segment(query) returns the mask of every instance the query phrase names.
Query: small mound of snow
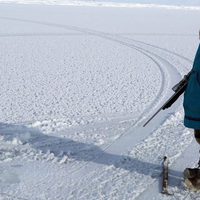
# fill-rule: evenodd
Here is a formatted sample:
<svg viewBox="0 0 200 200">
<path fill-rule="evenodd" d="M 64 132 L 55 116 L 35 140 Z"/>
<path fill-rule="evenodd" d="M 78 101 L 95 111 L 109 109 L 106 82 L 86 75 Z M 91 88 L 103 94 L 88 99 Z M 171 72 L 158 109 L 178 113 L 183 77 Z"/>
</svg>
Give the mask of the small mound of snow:
<svg viewBox="0 0 200 200">
<path fill-rule="evenodd" d="M 12 142 L 10 142 L 14 145 L 22 145 L 23 144 L 21 140 L 18 138 L 13 138 Z"/>
<path fill-rule="evenodd" d="M 64 157 L 58 162 L 61 164 L 67 163 L 68 159 L 69 159 L 68 156 L 64 155 L 66 156 L 62 156 Z"/>
</svg>

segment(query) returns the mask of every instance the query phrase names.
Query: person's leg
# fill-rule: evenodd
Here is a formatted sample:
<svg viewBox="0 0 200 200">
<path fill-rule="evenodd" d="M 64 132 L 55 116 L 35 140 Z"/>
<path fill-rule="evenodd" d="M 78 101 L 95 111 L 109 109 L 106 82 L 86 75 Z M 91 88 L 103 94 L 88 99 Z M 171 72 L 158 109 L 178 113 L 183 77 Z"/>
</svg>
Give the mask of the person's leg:
<svg viewBox="0 0 200 200">
<path fill-rule="evenodd" d="M 187 187 L 188 188 L 194 191 L 200 191 L 200 168 L 186 168 L 184 171 L 184 182 Z M 200 144 L 200 130 L 194 130 L 194 136 L 198 144 Z M 198 162 L 199 166 L 200 166 L 200 161 Z"/>
<path fill-rule="evenodd" d="M 196 140 L 199 145 L 200 143 L 200 130 L 194 130 L 194 135 Z"/>
</svg>

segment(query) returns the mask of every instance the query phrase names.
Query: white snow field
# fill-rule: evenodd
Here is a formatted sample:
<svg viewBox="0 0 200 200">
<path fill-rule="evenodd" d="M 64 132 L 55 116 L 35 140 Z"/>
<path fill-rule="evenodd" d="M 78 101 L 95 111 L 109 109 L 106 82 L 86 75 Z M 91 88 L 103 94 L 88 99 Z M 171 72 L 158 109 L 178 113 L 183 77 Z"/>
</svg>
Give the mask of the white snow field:
<svg viewBox="0 0 200 200">
<path fill-rule="evenodd" d="M 170 199 L 200 199 L 199 194 L 188 191 L 183 184 L 182 173 L 185 167 L 195 167 L 199 158 L 199 147 L 193 139 L 193 132 L 183 127 L 183 117 L 182 98 L 169 109 L 160 113 L 150 124 L 143 128 L 145 122 L 173 93 L 171 89 L 191 68 L 195 53 L 199 43 L 198 34 L 200 26 L 200 13 L 198 9 L 169 9 L 154 7 L 138 8 L 102 7 L 55 5 L 30 4 L 26 5 L 11 2 L 0 4 L 0 178 L 0 200 L 80 200 L 95 200 Z M 161 167 L 162 159 L 166 154 L 170 160 L 170 168 L 169 189 L 173 196 L 165 196 L 161 194 Z"/>
</svg>

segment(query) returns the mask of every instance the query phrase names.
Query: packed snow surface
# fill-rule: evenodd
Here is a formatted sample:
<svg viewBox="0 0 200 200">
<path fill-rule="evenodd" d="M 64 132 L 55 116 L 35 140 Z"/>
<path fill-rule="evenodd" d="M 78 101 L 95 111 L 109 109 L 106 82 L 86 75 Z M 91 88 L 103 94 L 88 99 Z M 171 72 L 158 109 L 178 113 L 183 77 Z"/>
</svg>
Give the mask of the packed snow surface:
<svg viewBox="0 0 200 200">
<path fill-rule="evenodd" d="M 183 119 L 182 98 L 169 109 L 160 113 L 149 125 L 144 128 L 143 124 L 173 93 L 171 89 L 191 68 L 196 49 L 199 43 L 198 38 L 200 12 L 193 9 L 178 10 L 153 7 L 149 8 L 113 8 L 81 6 L 39 5 L 42 1 L 30 5 L 12 4 L 12 2 L 25 3 L 25 1 L 10 1 L 0 5 L 0 86 L 0 199 L 26 199 L 30 200 L 55 199 L 61 200 L 70 199 L 120 199 L 198 199 L 198 195 L 187 190 L 183 187 L 182 172 L 185 167 L 194 167 L 198 160 L 198 147 L 193 140 L 192 131 L 185 128 L 182 123 Z M 174 196 L 167 197 L 160 194 L 161 167 L 162 159 L 166 154 L 170 159 L 170 190 Z M 43 1 L 46 5 L 53 1 Z M 52 3 L 57 5 L 57 0 Z"/>
</svg>

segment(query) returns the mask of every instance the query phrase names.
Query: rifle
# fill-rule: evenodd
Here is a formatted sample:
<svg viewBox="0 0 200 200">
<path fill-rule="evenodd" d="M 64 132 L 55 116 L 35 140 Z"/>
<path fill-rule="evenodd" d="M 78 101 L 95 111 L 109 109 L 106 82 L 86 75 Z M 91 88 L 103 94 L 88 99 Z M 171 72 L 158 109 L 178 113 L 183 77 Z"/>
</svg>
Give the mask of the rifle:
<svg viewBox="0 0 200 200">
<path fill-rule="evenodd" d="M 188 81 L 190 76 L 192 72 L 191 70 L 187 75 L 185 75 L 183 79 L 172 88 L 172 89 L 175 93 L 164 103 L 162 107 L 158 109 L 154 115 L 142 126 L 145 127 L 158 113 L 162 110 L 164 110 L 170 107 L 171 107 L 171 106 L 185 91 L 188 84 Z"/>
</svg>

